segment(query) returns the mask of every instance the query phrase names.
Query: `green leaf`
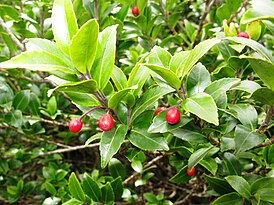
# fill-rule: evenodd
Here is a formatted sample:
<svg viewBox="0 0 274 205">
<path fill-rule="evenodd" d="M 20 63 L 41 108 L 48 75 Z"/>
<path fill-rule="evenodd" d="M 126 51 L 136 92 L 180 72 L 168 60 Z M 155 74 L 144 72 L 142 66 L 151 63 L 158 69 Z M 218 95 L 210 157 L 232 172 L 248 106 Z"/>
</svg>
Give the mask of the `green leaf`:
<svg viewBox="0 0 274 205">
<path fill-rule="evenodd" d="M 53 5 L 52 12 L 52 28 L 54 36 L 54 38 L 57 44 L 64 53 L 69 56 L 69 48 L 70 42 L 72 38 L 77 32 L 78 29 L 77 22 L 73 9 L 73 6 L 71 0 L 55 0 Z"/>
<path fill-rule="evenodd" d="M 30 90 L 23 90 L 19 92 L 18 92 L 15 96 L 13 100 L 13 104 L 14 108 L 19 110 L 23 111 L 29 106 L 30 98 Z"/>
<path fill-rule="evenodd" d="M 114 67 L 115 56 L 116 52 L 116 33 L 117 25 L 113 25 L 104 29 L 103 31 L 99 33 L 98 42 L 97 52 L 91 71 L 91 75 L 96 82 L 97 82 L 98 86 L 101 90 L 105 88 L 112 74 L 112 71 Z"/>
<path fill-rule="evenodd" d="M 6 114 L 4 117 L 5 122 L 6 122 L 10 125 L 17 128 L 21 127 L 21 126 L 23 122 L 23 116 L 21 111 L 19 110 L 16 110 L 12 111 Z"/>
<path fill-rule="evenodd" d="M 259 195 L 261 200 L 264 201 L 271 202 L 269 203 L 274 203 L 274 196 L 273 198 L 274 194 L 273 195 L 274 191 L 274 188 L 262 188 L 264 189 L 259 189 L 256 194 L 257 195 Z"/>
<path fill-rule="evenodd" d="M 209 95 L 205 93 L 199 93 L 195 95 L 188 98 L 182 102 L 182 105 L 184 109 L 185 110 L 196 115 L 202 119 L 210 123 L 212 123 L 215 125 L 219 125 L 217 107 L 212 97 Z"/>
<path fill-rule="evenodd" d="M 230 110 L 237 113 L 237 119 L 245 126 L 251 129 L 251 130 L 255 130 L 258 124 L 258 115 L 256 110 L 252 105 L 246 104 L 230 104 L 229 107 Z"/>
<path fill-rule="evenodd" d="M 48 192 L 52 195 L 55 195 L 57 193 L 56 189 L 50 182 L 46 181 L 43 185 Z"/>
<path fill-rule="evenodd" d="M 29 107 L 27 107 L 31 114 L 35 116 L 39 116 L 40 114 L 40 108 L 41 104 L 39 99 L 36 94 L 31 93 L 30 96 L 30 100 L 28 106 Z"/>
<path fill-rule="evenodd" d="M 124 140 L 127 133 L 128 127 L 125 125 L 120 124 L 117 128 L 106 132 L 103 132 L 101 139 L 100 145 L 101 165 L 102 168 L 105 168 L 108 163 L 111 159 L 118 151 Z"/>
<path fill-rule="evenodd" d="M 274 63 L 274 58 L 269 50 L 265 47 L 259 43 L 251 39 L 242 38 L 236 37 L 227 37 L 226 39 L 245 45 L 251 48 L 257 52 L 263 57 L 270 61 L 270 62 Z M 252 60 L 252 57 L 251 58 Z"/>
<path fill-rule="evenodd" d="M 89 138 L 85 143 L 85 145 L 88 145 L 92 142 L 96 140 L 101 139 L 102 133 L 100 132 L 98 133 L 97 133 Z"/>
<path fill-rule="evenodd" d="M 77 91 L 73 92 L 67 91 L 65 91 L 66 95 L 76 104 L 82 106 L 88 107 L 92 107 L 99 106 L 100 104 L 100 103 L 96 97 L 92 94 L 84 93 L 80 93 Z"/>
<path fill-rule="evenodd" d="M 86 173 L 84 173 L 82 180 L 82 184 L 85 194 L 92 199 L 92 200 L 96 202 L 100 202 L 102 198 L 102 193 L 100 188 L 96 182 Z"/>
<path fill-rule="evenodd" d="M 69 190 L 71 194 L 74 198 L 79 200 L 83 202 L 85 202 L 85 195 L 81 186 L 74 172 L 73 171 L 71 175 L 70 175 L 68 184 Z"/>
<path fill-rule="evenodd" d="M 57 102 L 55 96 L 54 96 L 50 98 L 47 104 L 47 109 L 48 113 L 52 116 L 57 112 Z"/>
<path fill-rule="evenodd" d="M 68 173 L 68 172 L 62 169 L 58 169 L 56 172 L 56 180 L 59 181 L 63 180 Z"/>
<path fill-rule="evenodd" d="M 210 75 L 208 71 L 204 65 L 200 63 L 199 63 L 195 65 L 187 77 L 186 82 L 186 86 L 187 96 L 189 97 L 198 93 L 199 93 L 203 92 L 206 87 L 211 83 Z"/>
<path fill-rule="evenodd" d="M 73 63 L 79 72 L 86 74 L 86 72 L 89 72 L 94 61 L 96 55 L 98 42 L 99 26 L 96 20 L 92 19 L 91 19 L 83 25 L 73 37 L 70 44 L 70 55 Z"/>
<path fill-rule="evenodd" d="M 251 194 L 251 188 L 249 184 L 243 177 L 239 176 L 234 176 L 233 175 L 229 176 L 225 177 L 225 178 L 230 185 L 242 196 L 248 199 L 250 198 Z"/>
<path fill-rule="evenodd" d="M 113 79 L 114 84 L 118 90 L 121 90 L 127 87 L 127 79 L 124 73 L 119 67 L 115 66 L 114 66 L 111 77 L 112 81 Z"/>
<path fill-rule="evenodd" d="M 73 198 L 68 201 L 62 204 L 65 205 L 81 205 L 84 203 L 74 198 Z"/>
<path fill-rule="evenodd" d="M 205 136 L 197 132 L 185 129 L 180 128 L 178 129 L 169 131 L 174 135 L 174 136 L 190 143 L 191 145 L 196 146 L 198 144 L 203 144 L 208 142 L 208 141 Z"/>
<path fill-rule="evenodd" d="M 179 75 L 186 61 L 186 60 L 190 54 L 190 51 L 182 51 L 180 52 L 175 54 L 171 59 L 169 67 L 171 71 L 172 71 L 179 77 L 180 77 Z"/>
<path fill-rule="evenodd" d="M 149 65 L 153 65 L 161 67 L 167 68 L 169 67 L 169 63 L 172 57 L 170 53 L 164 49 L 158 46 L 154 46 L 154 47 L 151 51 L 151 55 L 149 57 L 148 63 Z"/>
<path fill-rule="evenodd" d="M 241 5 L 242 4 L 242 0 L 226 0 L 226 2 L 228 6 L 230 11 L 234 13 L 237 12 L 237 11 Z"/>
<path fill-rule="evenodd" d="M 163 67 L 151 64 L 144 64 L 144 66 L 145 66 L 153 71 L 159 75 L 172 87 L 176 89 L 179 89 L 181 86 L 181 82 L 180 80 L 175 73 L 168 69 Z"/>
<path fill-rule="evenodd" d="M 177 174 L 172 177 L 169 181 L 173 182 L 171 183 L 183 184 L 185 183 L 191 179 L 191 177 L 187 175 L 186 170 L 187 170 L 187 166 L 184 166 Z"/>
<path fill-rule="evenodd" d="M 115 179 L 118 177 L 121 177 L 122 180 L 124 180 L 126 176 L 126 170 L 122 163 L 117 159 L 116 158 L 112 158 L 109 163 L 108 166 L 108 170 L 111 176 Z"/>
<path fill-rule="evenodd" d="M 272 90 L 274 91 L 274 80 L 273 82 L 274 74 L 274 64 L 266 60 L 260 59 L 262 58 L 246 57 L 242 57 L 248 60 L 251 66 L 256 73 L 265 84 L 266 85 Z M 273 60 L 272 62 L 274 62 Z"/>
<path fill-rule="evenodd" d="M 165 95 L 174 91 L 174 89 L 166 87 L 155 87 L 147 90 L 137 101 L 134 107 L 133 108 L 131 118 L 132 122 L 135 119 L 142 113 L 150 106 L 161 97 Z"/>
<path fill-rule="evenodd" d="M 210 176 L 205 174 L 203 175 L 206 181 L 209 185 L 212 188 L 218 193 L 222 195 L 226 194 L 227 193 L 233 192 L 234 190 L 227 181 L 221 178 Z"/>
<path fill-rule="evenodd" d="M 220 42 L 220 39 L 212 38 L 214 39 L 210 39 L 203 41 L 196 46 L 195 46 L 193 50 L 192 49 L 182 68 L 178 68 L 179 76 L 182 76 L 182 78 L 187 75 L 192 68 L 204 54 L 205 54 L 214 46 Z"/>
<path fill-rule="evenodd" d="M 114 200 L 114 193 L 110 183 L 108 183 L 101 188 L 102 192 L 103 200 L 105 202 L 113 202 Z"/>
<path fill-rule="evenodd" d="M 89 93 L 87 94 L 95 93 L 97 90 L 97 83 L 93 80 L 83 80 L 83 81 L 72 83 L 66 83 L 59 86 L 58 86 L 49 92 L 50 93 L 54 92 L 55 91 L 74 92 L 83 93 Z"/>
<path fill-rule="evenodd" d="M 138 129 L 133 129 L 128 137 L 129 141 L 134 145 L 139 148 L 143 150 L 168 150 L 169 148 L 165 139 L 161 134 L 150 134 Z"/>
<path fill-rule="evenodd" d="M 241 81 L 239 85 L 233 88 L 234 91 L 234 89 L 236 90 L 240 90 L 244 91 L 248 93 L 252 93 L 258 89 L 262 87 L 257 83 L 253 81 L 249 80 L 244 80 L 242 81 Z"/>
<path fill-rule="evenodd" d="M 217 171 L 218 167 L 218 165 L 215 159 L 211 158 L 205 158 L 198 163 L 203 166 L 205 168 L 213 175 L 215 175 Z"/>
<path fill-rule="evenodd" d="M 224 169 L 226 169 L 228 175 L 240 175 L 242 171 L 242 166 L 237 158 L 232 153 L 226 152 L 224 154 L 224 158 L 223 163 Z"/>
<path fill-rule="evenodd" d="M 145 55 L 144 55 L 136 64 L 131 71 L 129 75 L 128 81 L 127 83 L 127 87 L 132 87 L 130 86 L 138 85 L 138 89 L 134 90 L 133 94 L 136 96 L 137 96 L 142 89 L 143 86 L 146 81 L 150 75 L 150 70 L 146 67 L 142 65 L 141 65 L 144 61 L 149 55 L 149 54 Z"/>
<path fill-rule="evenodd" d="M 0 105 L 2 105 L 7 103 L 13 100 L 14 96 L 13 92 L 9 85 L 0 79 Z"/>
<path fill-rule="evenodd" d="M 242 205 L 243 202 L 242 197 L 241 197 L 236 193 L 228 193 L 230 194 L 226 194 L 216 199 L 212 204 L 213 205 L 233 205 L 231 204 L 236 205 Z"/>
<path fill-rule="evenodd" d="M 153 119 L 153 122 L 148 129 L 148 132 L 151 133 L 164 133 L 166 132 L 173 131 L 173 129 L 176 133 L 177 128 L 185 126 L 187 123 L 191 121 L 191 118 L 187 117 L 189 116 L 183 115 L 181 112 L 181 115 L 179 123 L 172 125 L 168 124 L 165 118 L 165 117 L 167 110 L 165 110 L 161 112 Z"/>
<path fill-rule="evenodd" d="M 137 89 L 137 86 L 133 86 L 133 87 L 123 89 L 117 92 L 111 96 L 108 102 L 108 107 L 112 109 L 115 109 L 118 105 L 127 95 L 131 90 Z"/>
<path fill-rule="evenodd" d="M 0 67 L 3 68 L 7 69 L 16 68 L 22 68 L 34 71 L 41 71 L 48 72 L 54 74 L 58 71 L 69 74 L 73 74 L 76 72 L 71 68 L 62 60 L 58 57 L 50 53 L 42 51 L 30 51 L 28 52 L 24 52 L 19 55 L 14 57 L 7 61 L 0 63 Z"/>
<path fill-rule="evenodd" d="M 255 131 L 241 125 L 237 125 L 235 131 L 235 148 L 237 153 L 245 151 L 250 149 L 258 145 L 264 141 L 265 137 L 262 135 L 261 135 Z"/>
<path fill-rule="evenodd" d="M 228 18 L 232 15 L 231 14 L 229 7 L 227 3 L 226 3 L 224 4 L 223 4 L 217 9 L 216 14 L 218 18 L 222 20 L 226 19 L 230 19 Z"/>
<path fill-rule="evenodd" d="M 270 89 L 266 88 L 259 88 L 253 92 L 251 96 L 251 98 L 252 98 L 267 105 L 274 106 L 274 91 Z"/>
<path fill-rule="evenodd" d="M 258 191 L 265 188 L 270 188 L 274 189 L 274 178 L 272 177 L 262 177 L 264 178 L 260 178 L 256 180 L 256 181 L 252 183 L 251 188 L 251 193 L 254 194 Z"/>
<path fill-rule="evenodd" d="M 123 186 L 121 177 L 117 177 L 117 178 L 112 181 L 111 180 L 111 184 L 114 194 L 115 194 L 115 198 L 116 200 L 121 198 L 123 194 Z"/>
<path fill-rule="evenodd" d="M 189 159 L 188 160 L 188 167 L 191 169 L 197 165 L 202 159 L 203 161 L 203 157 L 204 159 L 209 152 L 210 152 L 213 147 L 211 146 L 212 147 L 205 148 L 201 148 L 196 151 L 192 154 L 191 155 Z"/>
</svg>

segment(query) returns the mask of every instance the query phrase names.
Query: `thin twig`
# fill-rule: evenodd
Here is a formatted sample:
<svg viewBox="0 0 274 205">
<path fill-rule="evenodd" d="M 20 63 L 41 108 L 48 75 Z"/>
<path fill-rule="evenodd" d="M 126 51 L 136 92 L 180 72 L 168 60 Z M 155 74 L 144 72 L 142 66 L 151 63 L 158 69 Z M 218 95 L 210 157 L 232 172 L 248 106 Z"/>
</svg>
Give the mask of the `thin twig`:
<svg viewBox="0 0 274 205">
<path fill-rule="evenodd" d="M 228 18 L 227 24 L 231 23 L 233 20 L 242 10 L 244 8 L 247 6 L 249 0 L 245 0 L 240 8 L 239 10 L 238 8 L 238 11 L 232 14 L 229 19 Z"/>
<path fill-rule="evenodd" d="M 24 45 L 18 40 L 7 25 L 1 17 L 0 18 L 0 24 L 6 32 L 10 37 L 13 42 L 14 42 L 21 51 L 25 51 Z"/>
<path fill-rule="evenodd" d="M 162 0 L 159 0 L 159 2 L 160 6 L 165 18 L 167 24 L 169 28 L 173 33 L 175 35 L 177 35 L 178 34 L 174 28 L 170 25 L 169 15 L 167 11 L 165 10 Z"/>
<path fill-rule="evenodd" d="M 255 148 L 264 147 L 270 146 L 270 145 L 274 144 L 274 136 L 273 136 L 266 141 L 256 146 Z"/>
<path fill-rule="evenodd" d="M 266 112 L 266 116 L 264 121 L 258 129 L 257 131 L 262 134 L 265 133 L 270 123 L 272 116 L 274 116 L 274 106 L 271 106 L 273 107 L 267 108 Z"/>
<path fill-rule="evenodd" d="M 210 3 L 210 0 L 207 0 L 205 4 L 206 4 L 204 12 L 201 17 L 198 28 L 196 35 L 193 42 L 192 47 L 193 48 L 197 45 L 199 37 L 203 27 L 204 22 L 206 18 L 206 17 L 210 11 L 212 7 L 216 1 L 217 0 L 212 0 Z"/>
</svg>

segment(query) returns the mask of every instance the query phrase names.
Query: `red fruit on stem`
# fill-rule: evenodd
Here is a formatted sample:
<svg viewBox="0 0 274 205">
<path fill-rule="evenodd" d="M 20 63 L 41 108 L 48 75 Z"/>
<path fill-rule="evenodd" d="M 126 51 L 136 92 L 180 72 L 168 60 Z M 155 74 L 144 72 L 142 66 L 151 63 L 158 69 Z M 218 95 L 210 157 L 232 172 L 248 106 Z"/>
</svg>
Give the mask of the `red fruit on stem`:
<svg viewBox="0 0 274 205">
<path fill-rule="evenodd" d="M 196 173 L 196 169 L 194 167 L 191 169 L 188 167 L 186 171 L 186 172 L 188 176 L 192 176 Z"/>
<path fill-rule="evenodd" d="M 82 123 L 80 119 L 76 118 L 77 119 L 72 119 L 69 124 L 69 128 L 71 132 L 79 132 L 80 131 L 82 127 Z"/>
<path fill-rule="evenodd" d="M 239 32 L 238 35 L 238 37 L 249 38 L 249 35 L 245 32 Z"/>
<path fill-rule="evenodd" d="M 133 6 L 132 9 L 132 14 L 134 15 L 138 15 L 139 14 L 139 10 L 137 6 Z"/>
<path fill-rule="evenodd" d="M 155 111 L 154 116 L 156 116 L 161 112 L 164 110 L 166 110 L 166 107 L 161 107 L 159 108 Z"/>
<path fill-rule="evenodd" d="M 174 125 L 172 124 L 177 124 L 180 120 L 180 111 L 175 107 L 171 107 L 166 113 L 166 120 L 168 123 Z"/>
<path fill-rule="evenodd" d="M 98 122 L 100 129 L 104 131 L 108 131 L 112 129 L 114 126 L 114 121 L 111 115 L 107 113 L 107 114 L 102 115 L 99 120 Z"/>
</svg>

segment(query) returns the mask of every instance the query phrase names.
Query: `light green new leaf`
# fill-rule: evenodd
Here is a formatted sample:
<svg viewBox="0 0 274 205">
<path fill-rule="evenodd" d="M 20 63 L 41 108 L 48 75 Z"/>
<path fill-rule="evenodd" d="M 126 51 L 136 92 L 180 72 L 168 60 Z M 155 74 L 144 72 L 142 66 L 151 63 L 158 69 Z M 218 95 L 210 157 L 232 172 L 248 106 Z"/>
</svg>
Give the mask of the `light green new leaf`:
<svg viewBox="0 0 274 205">
<path fill-rule="evenodd" d="M 85 194 L 76 176 L 74 172 L 70 175 L 68 184 L 69 190 L 72 196 L 77 199 L 83 202 L 85 202 Z"/>
<path fill-rule="evenodd" d="M 14 68 L 22 68 L 34 71 L 43 71 L 55 74 L 56 70 L 65 73 L 73 74 L 76 72 L 66 64 L 63 60 L 56 56 L 47 52 L 43 51 L 27 51 L 15 57 L 14 57 L 7 61 L 0 63 L 0 67 L 3 68 L 9 69 Z"/>
<path fill-rule="evenodd" d="M 251 98 L 252 98 L 267 105 L 274 106 L 274 91 L 270 89 L 266 88 L 259 88 L 253 92 L 251 96 Z"/>
<path fill-rule="evenodd" d="M 242 38 L 236 37 L 227 37 L 226 39 L 245 45 L 251 48 L 257 52 L 263 57 L 270 61 L 270 62 L 274 63 L 274 57 L 273 57 L 271 52 L 265 47 L 259 43 L 251 39 Z"/>
<path fill-rule="evenodd" d="M 180 80 L 174 72 L 170 70 L 163 67 L 151 64 L 145 64 L 143 65 L 147 67 L 159 75 L 172 87 L 176 89 L 179 89 L 181 85 L 181 81 Z"/>
<path fill-rule="evenodd" d="M 230 185 L 242 196 L 245 198 L 249 199 L 249 198 L 251 195 L 251 188 L 249 184 L 243 177 L 234 175 L 229 176 L 225 177 L 225 178 Z"/>
<path fill-rule="evenodd" d="M 92 200 L 96 202 L 100 202 L 102 198 L 102 193 L 100 188 L 96 182 L 86 173 L 84 173 L 82 180 L 82 185 L 86 195 L 92 199 Z"/>
<path fill-rule="evenodd" d="M 150 64 L 166 68 L 168 68 L 171 57 L 172 57 L 170 53 L 164 49 L 158 46 L 155 46 L 151 51 L 151 55 L 149 57 L 148 64 Z"/>
<path fill-rule="evenodd" d="M 73 102 L 74 103 L 78 105 L 88 107 L 92 107 L 99 106 L 100 104 L 99 100 L 92 94 L 85 93 L 81 93 L 77 91 L 72 92 L 68 91 L 66 91 L 66 94 Z"/>
<path fill-rule="evenodd" d="M 190 53 L 190 51 L 182 51 L 180 52 L 175 54 L 171 59 L 169 67 L 171 71 L 173 71 L 179 78 L 182 76 L 179 76 L 179 72 L 181 72 L 182 68 L 183 68 L 187 58 L 188 58 L 188 57 Z"/>
<path fill-rule="evenodd" d="M 62 204 L 65 205 L 83 205 L 84 202 L 82 202 L 74 198 L 73 198 L 68 201 Z"/>
<path fill-rule="evenodd" d="M 254 130 L 249 130 L 251 129 L 241 125 L 237 125 L 235 131 L 235 148 L 237 153 L 242 152 L 250 149 L 258 145 L 264 141 L 265 137 Z"/>
<path fill-rule="evenodd" d="M 120 124 L 117 128 L 106 132 L 103 132 L 101 139 L 100 146 L 101 163 L 101 167 L 104 168 L 105 168 L 108 163 L 111 159 L 118 151 L 124 140 L 128 130 L 128 127 L 125 125 Z"/>
<path fill-rule="evenodd" d="M 53 5 L 52 12 L 52 28 L 54 36 L 54 38 L 57 44 L 64 53 L 68 56 L 69 56 L 69 48 L 70 42 L 72 38 L 77 32 L 78 29 L 76 17 L 73 8 L 72 1 L 70 0 L 55 0 Z"/>
<path fill-rule="evenodd" d="M 119 67 L 115 66 L 114 66 L 111 77 L 112 81 L 113 79 L 114 84 L 118 90 L 121 90 L 127 87 L 127 79 L 124 73 Z"/>
<path fill-rule="evenodd" d="M 256 73 L 260 78 L 268 87 L 274 91 L 274 80 L 273 82 L 274 76 L 274 64 L 266 60 L 260 58 L 246 57 L 242 57 L 248 60 L 251 66 Z"/>
<path fill-rule="evenodd" d="M 165 139 L 161 134 L 150 134 L 138 129 L 134 130 L 131 130 L 131 132 L 128 138 L 131 143 L 137 147 L 143 150 L 148 150 L 152 151 L 157 150 L 168 150 L 169 148 Z"/>
<path fill-rule="evenodd" d="M 209 95 L 205 93 L 199 93 L 195 95 L 188 98 L 182 102 L 182 105 L 184 109 L 188 112 L 192 113 L 196 115 L 202 119 L 210 123 L 213 123 L 214 125 L 218 125 L 219 123 L 217 107 L 212 97 Z"/>
<path fill-rule="evenodd" d="M 212 204 L 213 205 L 233 205 L 231 204 L 236 205 L 242 205 L 243 202 L 242 197 L 240 197 L 237 193 L 233 192 L 234 193 L 231 193 L 223 195 L 215 200 Z"/>
<path fill-rule="evenodd" d="M 74 36 L 71 41 L 70 46 L 70 55 L 73 63 L 79 72 L 86 74 L 86 72 L 89 72 L 94 61 L 96 55 L 98 42 L 99 26 L 96 20 L 92 19 L 91 19 L 82 26 Z"/>
<path fill-rule="evenodd" d="M 148 89 L 137 101 L 134 107 L 133 108 L 131 118 L 132 121 L 148 108 L 150 106 L 161 97 L 165 95 L 174 91 L 174 89 L 167 87 L 153 87 L 155 88 Z"/>
<path fill-rule="evenodd" d="M 90 93 L 95 93 L 97 90 L 97 83 L 93 80 L 85 80 L 83 81 L 82 81 L 74 83 L 69 83 L 63 84 L 51 90 L 49 90 L 48 94 L 50 94 L 55 91 L 62 91 L 66 92 L 66 91 L 70 92 L 87 93 L 92 94 Z"/>
<path fill-rule="evenodd" d="M 112 71 L 114 67 L 115 56 L 116 52 L 116 33 L 117 25 L 113 25 L 106 28 L 101 32 L 100 33 L 99 32 L 97 53 L 91 70 L 91 75 L 93 78 L 97 83 L 100 90 L 103 90 L 106 86 L 109 81 L 111 74 L 112 76 Z"/>
<path fill-rule="evenodd" d="M 188 161 L 188 167 L 191 169 L 197 165 L 201 160 L 203 160 L 204 157 L 210 152 L 213 147 L 211 146 L 212 147 L 205 148 L 201 148 L 194 152 L 190 157 Z"/>
<path fill-rule="evenodd" d="M 179 76 L 182 76 L 182 78 L 188 74 L 192 68 L 204 54 L 206 54 L 210 49 L 221 41 L 220 39 L 214 38 L 212 39 L 210 39 L 203 41 L 196 46 L 194 48 L 190 53 L 186 61 L 183 65 L 183 67 L 179 69 L 178 74 L 179 72 Z"/>
</svg>

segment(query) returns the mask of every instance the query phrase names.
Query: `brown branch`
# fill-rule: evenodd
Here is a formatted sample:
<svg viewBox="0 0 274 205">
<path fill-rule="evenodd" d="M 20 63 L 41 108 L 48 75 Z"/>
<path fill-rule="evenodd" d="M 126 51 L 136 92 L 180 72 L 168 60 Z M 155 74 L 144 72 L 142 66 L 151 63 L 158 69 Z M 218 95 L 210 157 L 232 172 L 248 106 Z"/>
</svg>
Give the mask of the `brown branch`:
<svg viewBox="0 0 274 205">
<path fill-rule="evenodd" d="M 197 45 L 199 37 L 203 27 L 203 25 L 205 21 L 206 17 L 210 11 L 212 7 L 216 1 L 217 0 L 212 0 L 210 3 L 210 0 L 207 0 L 206 3 L 205 9 L 203 14 L 202 15 L 199 23 L 197 32 L 193 42 L 192 47 L 193 48 Z"/>
<path fill-rule="evenodd" d="M 159 0 L 159 2 L 160 6 L 165 18 L 167 24 L 169 28 L 173 33 L 175 35 L 177 35 L 178 34 L 175 29 L 171 26 L 169 18 L 169 15 L 167 11 L 165 10 L 162 0 Z"/>
<path fill-rule="evenodd" d="M 7 25 L 1 17 L 0 18 L 0 24 L 8 35 L 9 35 L 11 39 L 21 51 L 25 51 L 24 45 L 18 40 Z"/>
<path fill-rule="evenodd" d="M 255 148 L 266 147 L 271 145 L 274 144 L 274 136 L 273 136 L 266 141 L 256 146 Z"/>
<path fill-rule="evenodd" d="M 242 10 L 244 8 L 247 6 L 249 0 L 245 0 L 240 8 L 239 10 L 238 8 L 238 11 L 232 14 L 230 18 L 228 19 L 227 24 L 231 23 L 233 20 Z"/>
<path fill-rule="evenodd" d="M 266 116 L 264 121 L 258 129 L 257 131 L 262 134 L 266 132 L 271 120 L 271 119 L 274 115 L 274 106 L 269 107 L 271 108 L 267 108 L 266 112 Z"/>
</svg>

